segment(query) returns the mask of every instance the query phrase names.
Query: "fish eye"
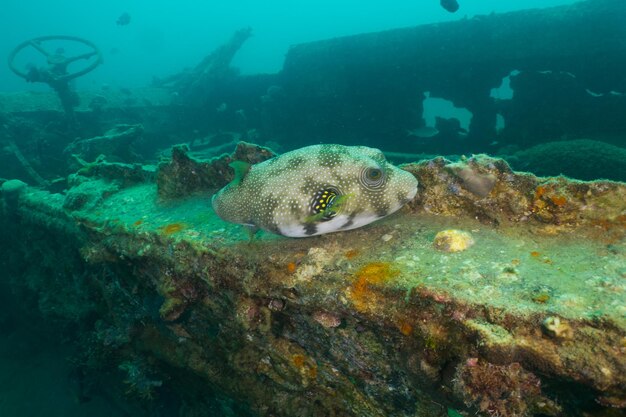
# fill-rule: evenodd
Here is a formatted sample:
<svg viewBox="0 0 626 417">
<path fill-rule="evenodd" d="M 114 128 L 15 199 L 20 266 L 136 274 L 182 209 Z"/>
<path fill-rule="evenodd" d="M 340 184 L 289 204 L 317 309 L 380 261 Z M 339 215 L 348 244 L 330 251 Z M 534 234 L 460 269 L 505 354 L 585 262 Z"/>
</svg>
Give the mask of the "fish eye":
<svg viewBox="0 0 626 417">
<path fill-rule="evenodd" d="M 385 182 L 385 171 L 379 166 L 370 167 L 372 166 L 362 169 L 360 176 L 360 183 L 368 189 L 377 189 L 383 186 Z"/>
<path fill-rule="evenodd" d="M 370 168 L 366 171 L 366 175 L 369 180 L 375 181 L 379 180 L 382 176 L 382 170 L 381 170 L 377 168 Z"/>
</svg>

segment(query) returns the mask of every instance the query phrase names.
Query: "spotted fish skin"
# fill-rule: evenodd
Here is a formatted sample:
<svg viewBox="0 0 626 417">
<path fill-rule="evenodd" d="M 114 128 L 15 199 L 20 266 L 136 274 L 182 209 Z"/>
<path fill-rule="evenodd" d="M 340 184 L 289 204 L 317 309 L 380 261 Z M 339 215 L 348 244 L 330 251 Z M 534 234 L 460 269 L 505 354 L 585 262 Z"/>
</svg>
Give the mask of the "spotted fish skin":
<svg viewBox="0 0 626 417">
<path fill-rule="evenodd" d="M 251 226 L 288 237 L 304 237 L 357 228 L 389 215 L 414 198 L 417 192 L 418 181 L 413 175 L 390 164 L 380 150 L 362 146 L 349 146 L 325 144 L 309 146 L 283 154 L 258 164 L 252 165 L 247 173 L 240 179 L 229 184 L 213 196 L 212 203 L 215 212 L 225 221 Z"/>
</svg>

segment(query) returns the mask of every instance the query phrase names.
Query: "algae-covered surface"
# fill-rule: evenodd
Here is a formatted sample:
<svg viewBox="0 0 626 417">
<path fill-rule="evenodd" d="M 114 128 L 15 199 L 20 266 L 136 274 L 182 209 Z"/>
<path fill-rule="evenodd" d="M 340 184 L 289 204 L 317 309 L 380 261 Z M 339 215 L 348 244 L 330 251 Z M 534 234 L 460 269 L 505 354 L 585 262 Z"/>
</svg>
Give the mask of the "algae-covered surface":
<svg viewBox="0 0 626 417">
<path fill-rule="evenodd" d="M 244 227 L 227 223 L 218 218 L 212 210 L 209 196 L 199 196 L 177 201 L 159 202 L 154 185 L 143 185 L 120 191 L 88 213 L 76 213 L 77 218 L 87 218 L 116 226 L 137 234 L 154 233 L 175 241 L 186 240 L 201 245 L 218 245 L 251 252 L 281 253 L 284 257 L 312 247 L 333 247 L 328 259 L 343 256 L 343 251 L 358 250 L 360 254 L 346 269 L 346 273 L 367 262 L 386 262 L 398 272 L 384 284 L 407 291 L 415 287 L 425 286 L 470 303 L 488 304 L 521 315 L 534 313 L 553 314 L 578 320 L 607 318 L 621 326 L 626 326 L 625 282 L 626 268 L 624 242 L 607 243 L 601 240 L 591 239 L 574 231 L 553 236 L 538 235 L 522 225 L 515 227 L 490 227 L 470 219 L 427 215 L 397 214 L 357 233 L 346 233 L 302 240 L 285 238 L 262 232 L 252 240 Z M 461 253 L 448 253 L 437 250 L 432 243 L 437 232 L 449 229 L 460 229 L 470 233 L 476 243 Z"/>
<path fill-rule="evenodd" d="M 111 48 L 102 62 L 97 44 L 71 37 L 42 37 L 24 41 L 11 53 L 9 66 L 27 82 L 45 82 L 48 92 L 0 93 L 0 416 L 62 416 L 236 417 L 618 417 L 626 411 L 626 214 L 625 83 L 624 0 L 571 1 L 572 5 L 458 20 L 312 42 L 291 47 L 281 70 L 272 74 L 239 74 L 232 59 L 252 33 L 245 27 L 188 69 L 153 80 L 150 87 L 133 89 L 131 77 L 123 85 L 92 84 L 93 91 L 78 91 L 72 79 L 97 66 L 136 58 L 151 51 Z M 344 229 L 405 206 L 392 215 L 351 231 L 292 239 L 223 222 L 212 209 L 211 198 L 233 180 L 233 192 L 247 190 L 223 212 L 263 227 L 259 219 L 276 218 L 270 230 L 292 230 L 279 219 L 297 211 L 279 200 L 309 201 L 312 205 L 297 204 L 307 234 L 332 229 L 345 216 Z M 373 155 L 355 181 L 369 191 L 344 193 L 352 153 L 298 151 L 262 175 L 243 169 L 294 149 L 330 140 L 380 149 L 411 184 L 408 203 L 396 188 L 379 151 L 357 151 Z M 131 34 L 142 22 L 125 13 L 101 27 Z M 94 47 L 94 51 L 71 58 L 70 38 Z M 44 55 L 19 70 L 31 57 L 21 49 L 33 47 Z M 264 183 L 274 173 L 289 179 Z M 283 187 L 295 178 L 303 186 Z M 452 13 L 454 1 L 440 2 Z M 328 184 L 318 182 L 328 172 Z"/>
<path fill-rule="evenodd" d="M 616 182 L 574 182 L 563 178 L 544 179 L 512 172 L 502 161 L 482 158 L 454 164 L 438 159 L 404 167 L 421 181 L 417 199 L 393 215 L 353 231 L 294 240 L 262 232 L 252 237 L 244 227 L 223 222 L 212 210 L 209 190 L 181 198 L 163 198 L 153 183 L 130 184 L 103 178 L 76 178 L 65 196 L 27 189 L 16 202 L 21 234 L 48 236 L 35 245 L 41 269 L 29 276 L 45 276 L 48 271 L 79 269 L 68 287 L 53 277 L 33 284 L 49 311 L 64 317 L 99 317 L 94 330 L 86 331 L 88 363 L 103 361 L 90 357 L 98 351 L 128 374 L 129 391 L 150 402 L 165 390 L 172 390 L 202 411 L 192 394 L 206 389 L 222 405 L 225 397 L 239 400 L 239 415 L 280 415 L 437 416 L 454 413 L 513 416 L 534 415 L 598 415 L 612 407 L 623 407 L 626 383 L 625 228 L 624 186 Z M 59 265 L 55 241 L 73 242 L 63 246 L 68 260 Z"/>
</svg>

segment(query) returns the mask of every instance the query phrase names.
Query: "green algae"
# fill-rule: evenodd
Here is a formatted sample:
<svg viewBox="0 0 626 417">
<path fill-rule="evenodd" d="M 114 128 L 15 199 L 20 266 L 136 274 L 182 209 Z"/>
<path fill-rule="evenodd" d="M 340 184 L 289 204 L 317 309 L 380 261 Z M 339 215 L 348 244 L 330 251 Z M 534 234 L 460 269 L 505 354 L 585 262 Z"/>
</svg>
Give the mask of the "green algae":
<svg viewBox="0 0 626 417">
<path fill-rule="evenodd" d="M 626 325 L 626 309 L 623 304 L 625 287 L 623 280 L 624 256 L 623 244 L 613 243 L 609 249 L 603 242 L 579 236 L 574 232 L 550 236 L 537 235 L 523 225 L 494 228 L 469 219 L 421 215 L 416 223 L 411 216 L 396 216 L 366 228 L 371 234 L 368 240 L 376 242 L 376 251 L 368 259 L 389 262 L 401 272 L 386 284 L 408 291 L 419 286 L 451 294 L 455 298 L 470 303 L 488 304 L 524 315 L 536 313 L 555 314 L 572 319 L 609 318 L 622 326 Z M 202 244 L 218 244 L 226 247 L 249 242 L 248 235 L 242 227 L 224 222 L 217 217 L 210 206 L 210 196 L 198 196 L 163 203 L 157 199 L 154 185 L 142 185 L 122 190 L 103 201 L 97 206 L 73 213 L 75 217 L 104 223 L 108 219 L 134 233 L 162 234 L 167 225 L 186 225 L 175 233 L 165 234 L 168 239 L 186 240 Z M 433 238 L 436 233 L 451 228 L 466 230 L 477 243 L 465 251 L 457 253 L 442 253 L 433 246 Z M 278 242 L 282 250 L 298 252 L 304 247 L 316 245 L 320 240 L 315 239 L 303 241 L 278 237 L 263 232 L 256 239 L 257 244 Z M 359 234 L 344 233 L 327 236 L 324 240 L 335 240 L 345 247 L 353 247 Z M 396 234 L 401 235 L 401 246 L 397 241 L 386 243 L 381 239 L 390 224 L 395 224 Z"/>
<path fill-rule="evenodd" d="M 492 214 L 503 211 L 498 200 L 473 202 L 473 195 L 463 204 L 472 204 L 490 216 L 450 215 L 455 200 L 446 201 L 436 208 L 446 215 L 436 215 L 408 207 L 387 218 L 351 232 L 329 234 L 307 239 L 293 239 L 262 233 L 251 241 L 242 227 L 222 222 L 211 209 L 209 193 L 164 201 L 158 198 L 155 185 L 137 185 L 115 190 L 102 182 L 79 188 L 89 204 L 65 205 L 62 197 L 31 191 L 19 198 L 26 229 L 42 224 L 61 236 L 70 232 L 53 224 L 73 224 L 71 236 L 90 235 L 80 253 L 87 263 L 114 269 L 137 286 L 147 300 L 157 294 L 156 321 L 140 332 L 143 348 L 173 366 L 186 368 L 231 392 L 244 383 L 252 402 L 261 405 L 269 393 L 258 377 L 269 379 L 293 412 L 298 409 L 298 397 L 286 393 L 306 390 L 323 403 L 320 409 L 330 410 L 338 406 L 334 398 L 352 398 L 366 415 L 383 415 L 373 410 L 391 411 L 395 401 L 405 401 L 405 391 L 418 398 L 426 380 L 449 388 L 455 385 L 443 370 L 451 365 L 459 371 L 480 359 L 488 368 L 490 361 L 505 365 L 519 361 L 524 370 L 538 370 L 552 378 L 566 378 L 614 397 L 623 379 L 622 367 L 614 352 L 624 343 L 623 275 L 625 270 L 623 237 L 614 226 L 620 219 L 582 225 L 541 223 L 519 212 L 512 222 Z M 440 252 L 432 242 L 438 232 L 454 228 L 469 233 L 475 244 L 458 253 Z M 574 218 L 576 205 L 571 198 L 559 214 Z M 528 181 L 527 189 L 515 189 L 516 195 L 535 195 L 536 182 Z M 238 352 L 224 356 L 213 344 L 217 341 Z M 330 312 L 327 321 L 314 320 L 318 311 Z M 331 395 L 324 387 L 331 383 L 338 388 Z M 386 388 L 388 379 L 395 381 L 391 391 Z M 620 210 L 610 205 L 604 213 Z M 444 189 L 429 188 L 434 194 Z M 558 187 L 570 184 L 562 179 Z M 532 197 L 525 203 L 532 208 Z M 612 232 L 607 240 L 604 231 Z"/>
<path fill-rule="evenodd" d="M 406 289 L 422 285 L 436 290 L 450 293 L 456 298 L 472 303 L 488 304 L 526 315 L 536 312 L 555 314 L 577 319 L 589 319 L 600 314 L 626 326 L 626 310 L 623 305 L 625 286 L 621 272 L 625 261 L 622 255 L 609 253 L 604 243 L 587 239 L 578 239 L 572 234 L 539 238 L 521 228 L 509 229 L 496 229 L 461 220 L 454 221 L 437 218 L 421 218 L 420 223 L 423 229 L 405 242 L 406 248 L 395 257 L 395 262 L 403 272 L 397 283 Z M 443 254 L 435 249 L 430 238 L 433 232 L 451 227 L 470 229 L 476 244 L 464 252 L 453 254 Z M 541 303 L 536 302 L 538 294 L 549 293 L 549 297 Z"/>
</svg>

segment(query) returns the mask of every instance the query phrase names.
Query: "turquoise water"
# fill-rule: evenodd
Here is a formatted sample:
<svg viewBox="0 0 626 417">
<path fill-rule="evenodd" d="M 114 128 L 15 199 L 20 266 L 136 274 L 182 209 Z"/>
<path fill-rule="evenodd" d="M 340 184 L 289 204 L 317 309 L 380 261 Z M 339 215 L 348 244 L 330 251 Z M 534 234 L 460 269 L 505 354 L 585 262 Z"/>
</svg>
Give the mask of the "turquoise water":
<svg viewBox="0 0 626 417">
<path fill-rule="evenodd" d="M 324 269 L 330 283 L 340 270 L 357 271 L 361 254 L 372 261 L 395 263 L 403 271 L 397 287 L 408 293 L 428 283 L 433 291 L 459 290 L 468 305 L 488 299 L 489 311 L 472 321 L 477 334 L 493 329 L 507 336 L 493 346 L 520 336 L 503 311 L 536 321 L 537 328 L 523 337 L 547 339 L 544 315 L 567 336 L 550 353 L 577 356 L 566 319 L 585 327 L 584 342 L 607 330 L 608 343 L 597 350 L 611 357 L 563 380 L 547 375 L 544 388 L 574 416 L 621 416 L 623 395 L 614 388 L 602 397 L 603 384 L 583 385 L 602 374 L 613 380 L 624 345 L 624 218 L 618 195 L 604 195 L 610 187 L 563 186 L 559 181 L 517 180 L 491 160 L 476 172 L 472 153 L 503 158 L 512 169 L 544 177 L 563 176 L 576 180 L 626 182 L 626 4 L 620 0 L 459 0 L 460 10 L 450 14 L 437 0 L 359 1 L 355 0 L 85 1 L 3 0 L 0 11 L 0 417 L 63 416 L 150 416 L 167 417 L 287 415 L 280 405 L 293 401 L 298 416 L 322 416 L 320 400 L 298 386 L 345 375 L 353 409 L 335 415 L 470 416 L 482 409 L 479 401 L 461 401 L 453 367 L 479 359 L 459 357 L 435 358 L 436 325 L 415 354 L 399 358 L 416 373 L 391 370 L 379 361 L 405 341 L 395 337 L 380 345 L 376 329 L 365 329 L 354 317 L 377 310 L 357 295 L 358 283 L 332 294 L 314 293 L 313 300 L 331 300 L 347 310 L 350 297 L 358 300 L 358 313 L 341 320 L 316 304 L 303 306 L 315 321 L 334 334 L 333 346 L 318 345 L 321 352 L 353 367 L 319 363 L 305 350 L 307 321 L 289 322 L 281 309 L 296 297 L 289 291 L 275 299 L 238 294 L 228 287 L 217 301 L 201 293 L 182 276 L 189 264 L 209 288 L 213 271 L 202 270 L 202 258 L 189 258 L 188 253 L 228 257 L 219 267 L 231 274 L 241 268 L 247 288 L 263 288 L 249 272 L 266 251 L 279 280 L 310 279 Z M 450 182 L 431 194 L 425 208 L 421 188 L 410 212 L 434 210 L 421 227 L 391 215 L 374 233 L 354 235 L 360 244 L 376 238 L 371 253 L 360 254 L 350 237 L 293 242 L 264 231 L 251 243 L 247 230 L 224 222 L 211 210 L 210 195 L 232 179 L 226 157 L 209 164 L 183 161 L 160 178 L 156 172 L 172 159 L 171 146 L 183 144 L 189 155 L 201 162 L 232 152 L 241 140 L 266 148 L 244 148 L 235 157 L 253 164 L 307 145 L 336 143 L 377 148 L 395 165 L 442 157 L 455 163 L 438 172 L 437 182 Z M 460 225 L 472 231 L 478 246 L 463 255 L 441 254 L 431 246 L 438 229 Z M 527 235 L 475 214 L 495 207 L 510 198 L 508 222 L 534 225 Z M 229 363 L 254 372 L 256 385 L 213 385 Z M 245 390 L 280 385 L 280 395 L 255 410 Z M 241 323 L 220 323 L 220 315 L 244 320 L 248 338 L 234 341 L 223 336 Z M 269 338 L 274 350 L 260 359 L 240 346 L 259 342 L 254 337 Z M 493 362 L 537 359 L 545 345 L 528 343 L 528 350 L 513 359 L 499 355 Z M 456 222 L 458 202 L 469 195 L 474 205 L 469 220 Z M 404 337 L 429 327 L 421 323 L 395 322 Z M 322 190 L 341 197 L 335 183 L 296 200 L 305 205 Z M 294 197 L 273 189 L 265 208 Z M 404 387 L 417 376 L 435 379 L 413 391 Z M 368 408 L 367 396 L 387 399 L 382 410 Z M 575 229 L 583 223 L 592 229 L 592 245 Z M 30 186 L 27 206 L 18 203 L 22 182 Z M 553 370 L 538 359 L 535 373 L 542 377 Z M 379 277 L 360 283 L 366 298 Z M 343 338 L 362 337 L 363 345 L 342 346 Z M 170 265 L 145 262 L 143 256 L 175 261 Z M 551 415 L 546 411 L 522 412 L 510 416 Z M 342 396 L 326 386 L 324 399 Z M 484 405 L 481 415 L 502 415 Z M 325 258 L 338 259 L 332 266 L 319 267 Z M 452 195 L 454 210 L 441 209 Z M 224 363 L 209 365 L 212 352 Z M 453 320 L 465 320 L 465 313 L 453 312 Z M 73 39 L 38 39 L 59 34 Z M 514 182 L 527 190 L 507 190 Z M 411 215 L 405 206 L 395 216 Z M 189 314 L 187 303 L 201 306 Z M 71 76 L 93 64 L 85 75 Z M 64 59 L 87 54 L 73 63 Z M 378 216 L 392 214 L 383 206 Z"/>
<path fill-rule="evenodd" d="M 443 21 L 455 20 L 482 14 L 573 3 L 573 0 L 556 0 L 464 1 L 460 10 L 452 15 L 440 7 L 437 0 L 421 1 L 403 0 L 388 2 L 348 0 L 339 2 L 327 0 L 298 2 L 273 0 L 260 3 L 254 0 L 214 1 L 185 0 L 174 2 L 165 0 L 149 1 L 91 1 L 79 2 L 68 0 L 52 2 L 41 0 L 26 2 L 18 0 L 6 0 L 2 5 L 0 49 L 5 56 L 16 44 L 33 37 L 51 34 L 63 34 L 79 36 L 89 39 L 101 47 L 107 64 L 97 72 L 78 81 L 81 88 L 91 88 L 107 84 L 118 87 L 134 87 L 148 84 L 153 76 L 162 77 L 194 65 L 205 55 L 228 39 L 232 32 L 242 27 L 251 26 L 255 35 L 235 58 L 234 64 L 247 74 L 278 72 L 282 66 L 284 56 L 290 45 L 328 38 Z M 20 91 L 25 86 L 11 74 L 5 66 L 0 66 L 0 91 Z M 118 17 L 126 11 L 131 17 L 130 23 L 124 27 L 116 24 Z"/>
</svg>

